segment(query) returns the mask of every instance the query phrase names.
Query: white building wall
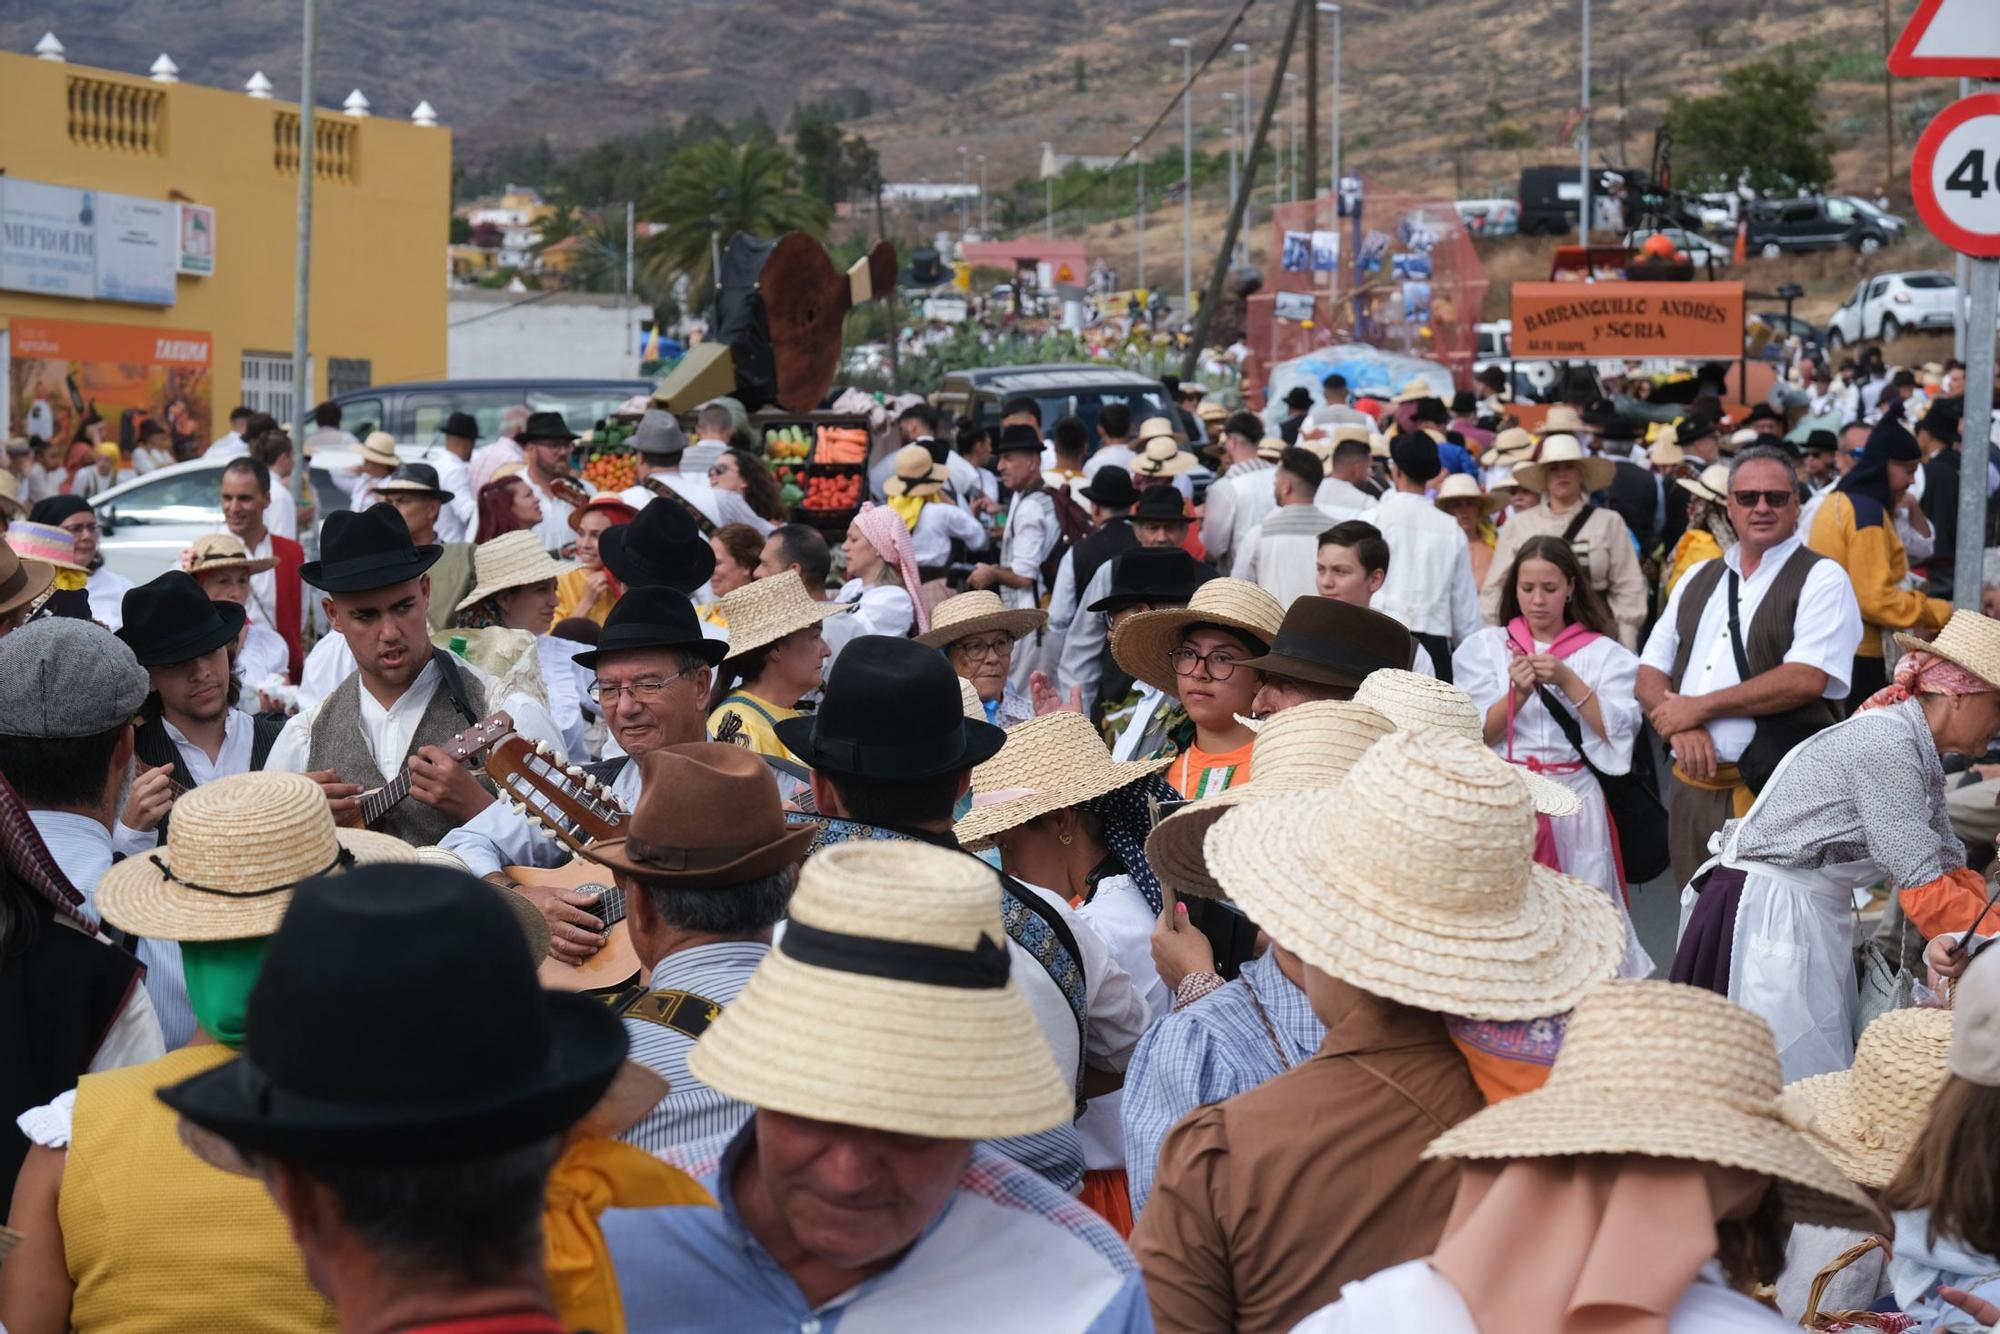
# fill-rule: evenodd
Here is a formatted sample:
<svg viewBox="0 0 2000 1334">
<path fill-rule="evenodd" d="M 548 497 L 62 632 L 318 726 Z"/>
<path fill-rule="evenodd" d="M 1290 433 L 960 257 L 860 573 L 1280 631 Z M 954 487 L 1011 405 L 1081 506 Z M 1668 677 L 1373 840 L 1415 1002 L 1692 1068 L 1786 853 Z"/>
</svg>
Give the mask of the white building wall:
<svg viewBox="0 0 2000 1334">
<path fill-rule="evenodd" d="M 453 378 L 530 377 L 534 378 L 629 377 L 638 373 L 639 328 L 651 312 L 642 303 L 622 296 L 565 293 L 549 295 L 456 288 L 449 295 L 447 315 L 447 376 Z"/>
</svg>

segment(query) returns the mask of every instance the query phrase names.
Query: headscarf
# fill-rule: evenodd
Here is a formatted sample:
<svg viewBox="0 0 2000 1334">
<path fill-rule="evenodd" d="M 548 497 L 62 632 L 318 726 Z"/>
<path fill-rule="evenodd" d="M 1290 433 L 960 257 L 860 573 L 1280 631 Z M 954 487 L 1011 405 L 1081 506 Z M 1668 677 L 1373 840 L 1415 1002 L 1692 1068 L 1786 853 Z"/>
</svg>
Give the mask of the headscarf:
<svg viewBox="0 0 2000 1334">
<path fill-rule="evenodd" d="M 270 942 L 268 935 L 217 941 L 186 941 L 181 943 L 182 966 L 191 1007 L 202 1030 L 227 1047 L 240 1050 L 246 1038 L 248 1005 Z"/>
<path fill-rule="evenodd" d="M 1078 805 L 1078 809 L 1096 816 L 1105 843 L 1123 865 L 1126 873 L 1156 916 L 1163 910 L 1163 890 L 1145 855 L 1145 841 L 1153 826 L 1153 801 L 1179 801 L 1180 794 L 1156 773 Z"/>
<path fill-rule="evenodd" d="M 1836 490 L 1872 498 L 1887 511 L 1892 505 L 1887 472 L 1889 462 L 1912 462 L 1922 459 L 1922 451 L 1912 434 L 1897 421 L 1886 417 L 1873 428 L 1855 465 L 1837 484 Z"/>
<path fill-rule="evenodd" d="M 884 560 L 897 569 L 913 605 L 918 632 L 927 633 L 930 627 L 929 614 L 919 595 L 920 581 L 910 530 L 895 511 L 864 501 L 856 520 L 861 530 Z"/>
<path fill-rule="evenodd" d="M 1914 650 L 1905 654 L 1897 664 L 1892 683 L 1871 695 L 1857 707 L 1856 712 L 1897 705 L 1919 695 L 1965 695 L 1995 692 L 1996 686 L 1955 663 L 1926 651 Z"/>
</svg>

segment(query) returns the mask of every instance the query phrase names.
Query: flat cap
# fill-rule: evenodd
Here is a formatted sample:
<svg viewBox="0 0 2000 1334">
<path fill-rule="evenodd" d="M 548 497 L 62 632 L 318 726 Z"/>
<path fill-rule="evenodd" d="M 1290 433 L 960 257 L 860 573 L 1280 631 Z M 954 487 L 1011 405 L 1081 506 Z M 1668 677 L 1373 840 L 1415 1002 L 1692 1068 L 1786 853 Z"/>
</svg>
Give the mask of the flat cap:
<svg viewBox="0 0 2000 1334">
<path fill-rule="evenodd" d="M 77 618 L 51 617 L 33 621 L 0 639 L 0 735 L 38 738 L 74 738 L 101 734 L 131 721 L 150 690 L 150 676 L 138 663 L 132 650 L 103 626 Z"/>
</svg>

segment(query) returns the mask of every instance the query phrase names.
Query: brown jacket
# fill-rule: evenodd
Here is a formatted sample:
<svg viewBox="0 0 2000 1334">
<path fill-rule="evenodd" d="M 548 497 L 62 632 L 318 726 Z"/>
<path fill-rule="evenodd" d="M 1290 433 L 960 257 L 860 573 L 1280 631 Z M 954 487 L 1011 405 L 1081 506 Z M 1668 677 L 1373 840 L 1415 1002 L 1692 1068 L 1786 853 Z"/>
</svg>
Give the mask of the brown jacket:
<svg viewBox="0 0 2000 1334">
<path fill-rule="evenodd" d="M 1154 1188 L 1130 1241 L 1142 1267 L 1155 1320 L 1160 1331 L 1283 1331 L 1338 1296 L 1341 1285 L 1433 1251 L 1451 1207 L 1459 1172 L 1455 1162 L 1419 1162 L 1420 1151 L 1437 1134 L 1481 1109 L 1484 1100 L 1439 1018 L 1336 983 L 1341 996 L 1321 1050 L 1303 1065 L 1251 1091 L 1190 1113 L 1164 1139 Z"/>
</svg>

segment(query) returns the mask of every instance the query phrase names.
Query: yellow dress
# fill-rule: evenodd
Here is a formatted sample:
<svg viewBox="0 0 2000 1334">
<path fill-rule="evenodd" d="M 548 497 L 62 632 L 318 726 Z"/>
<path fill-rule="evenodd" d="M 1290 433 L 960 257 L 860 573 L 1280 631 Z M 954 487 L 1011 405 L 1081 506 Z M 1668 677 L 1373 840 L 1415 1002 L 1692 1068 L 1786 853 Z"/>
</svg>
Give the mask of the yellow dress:
<svg viewBox="0 0 2000 1334">
<path fill-rule="evenodd" d="M 74 1103 L 71 1136 L 58 1199 L 66 1262 L 75 1289 L 71 1309 L 72 1327 L 95 1334 L 151 1334 L 162 1330 L 274 1334 L 337 1330 L 335 1313 L 309 1283 L 287 1224 L 260 1182 L 209 1166 L 179 1142 L 176 1114 L 154 1097 L 157 1090 L 215 1068 L 235 1054 L 227 1047 L 213 1044 L 182 1048 L 145 1064 L 81 1078 Z"/>
<path fill-rule="evenodd" d="M 576 616 L 585 616 L 602 626 L 617 599 L 607 590 L 599 595 L 595 602 L 586 607 L 582 605 L 586 594 L 589 571 L 579 568 L 560 575 L 557 580 L 558 604 L 551 624 Z"/>
<path fill-rule="evenodd" d="M 732 691 L 708 716 L 707 724 L 710 735 L 722 739 L 722 729 L 726 720 L 733 718 L 740 720 L 740 727 L 728 739 L 758 754 L 796 762 L 796 758 L 777 737 L 772 724 L 801 716 L 798 710 L 775 705 L 742 689 Z"/>
</svg>

